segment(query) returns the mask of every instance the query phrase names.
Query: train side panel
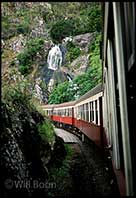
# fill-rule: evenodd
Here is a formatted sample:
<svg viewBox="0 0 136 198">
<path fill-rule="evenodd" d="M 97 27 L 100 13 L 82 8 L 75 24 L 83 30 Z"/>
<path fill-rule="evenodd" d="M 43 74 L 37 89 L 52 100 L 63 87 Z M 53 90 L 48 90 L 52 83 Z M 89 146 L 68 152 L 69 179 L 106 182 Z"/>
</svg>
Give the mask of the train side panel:
<svg viewBox="0 0 136 198">
<path fill-rule="evenodd" d="M 83 120 L 79 120 L 75 118 L 74 117 L 74 122 L 76 127 L 82 131 L 87 137 L 96 143 L 96 145 L 100 146 L 100 147 L 102 146 L 101 141 L 101 136 L 100 132 L 101 134 L 100 126 L 98 126 L 92 123 L 87 122 Z"/>
<path fill-rule="evenodd" d="M 54 121 L 57 121 L 61 123 L 68 124 L 72 125 L 73 121 L 73 118 L 72 117 L 62 116 L 64 117 L 57 115 L 52 115 L 51 119 Z"/>
</svg>

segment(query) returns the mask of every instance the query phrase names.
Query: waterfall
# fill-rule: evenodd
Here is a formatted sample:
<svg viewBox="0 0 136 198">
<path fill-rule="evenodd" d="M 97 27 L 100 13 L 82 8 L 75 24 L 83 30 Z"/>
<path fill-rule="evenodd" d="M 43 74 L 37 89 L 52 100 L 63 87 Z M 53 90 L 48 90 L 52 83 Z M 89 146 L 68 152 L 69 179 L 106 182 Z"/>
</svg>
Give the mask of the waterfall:
<svg viewBox="0 0 136 198">
<path fill-rule="evenodd" d="M 72 81 L 72 78 L 71 77 L 68 73 L 66 74 L 67 76 L 68 81 Z"/>
<path fill-rule="evenodd" d="M 62 62 L 62 53 L 60 49 L 59 45 L 54 45 L 56 46 L 53 46 L 49 52 L 47 59 L 48 67 L 48 69 L 55 70 L 56 70 L 61 66 Z"/>
<path fill-rule="evenodd" d="M 35 96 L 39 99 L 40 103 L 42 103 L 43 97 L 42 90 L 39 84 L 40 83 L 40 79 L 36 79 L 36 81 L 35 88 L 36 92 Z"/>
<path fill-rule="evenodd" d="M 51 78 L 48 85 L 48 91 L 51 92 L 53 88 L 54 83 L 54 79 L 52 78 Z"/>
</svg>

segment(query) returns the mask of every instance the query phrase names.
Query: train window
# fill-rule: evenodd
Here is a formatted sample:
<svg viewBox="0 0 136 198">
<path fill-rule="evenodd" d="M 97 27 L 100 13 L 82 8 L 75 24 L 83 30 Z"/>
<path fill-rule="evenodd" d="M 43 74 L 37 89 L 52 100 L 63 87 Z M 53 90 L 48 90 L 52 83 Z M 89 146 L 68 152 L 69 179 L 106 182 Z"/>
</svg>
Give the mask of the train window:
<svg viewBox="0 0 136 198">
<path fill-rule="evenodd" d="M 80 106 L 81 119 L 83 120 L 83 105 Z"/>
<path fill-rule="evenodd" d="M 134 63 L 135 59 L 134 61 L 135 52 L 134 47 L 135 49 L 135 20 L 134 22 L 135 18 L 135 6 L 134 2 L 125 2 L 123 5 L 124 15 L 123 20 L 124 18 L 125 33 L 126 37 L 125 35 L 126 47 L 126 53 L 128 65 L 128 69 L 130 69 Z"/>
<path fill-rule="evenodd" d="M 66 116 L 66 109 L 64 109 L 64 116 Z"/>
<path fill-rule="evenodd" d="M 114 109 L 116 109 L 116 112 L 115 117 L 117 120 L 117 128 L 116 133 L 119 132 L 118 135 L 115 136 L 118 137 L 119 143 L 119 150 L 120 160 L 118 160 L 118 163 L 121 163 L 121 167 L 125 166 L 124 165 L 123 152 L 122 135 L 121 130 L 121 123 L 120 110 L 120 106 L 119 99 L 120 101 L 119 94 L 118 82 L 117 67 L 118 69 L 117 60 L 118 56 L 116 46 L 115 37 L 117 34 L 116 30 L 115 32 L 115 27 L 116 25 L 115 20 L 110 27 L 112 34 L 112 35 L 109 39 L 111 45 L 110 50 L 109 52 L 107 52 L 110 58 L 109 60 L 111 61 L 113 58 L 113 63 L 112 61 L 113 67 L 111 72 L 112 74 L 113 81 L 115 84 L 115 89 L 114 87 L 115 97 L 115 104 Z M 130 30 L 124 29 L 123 34 L 124 36 L 125 35 L 127 30 L 127 32 Z M 113 14 L 111 10 L 111 16 L 113 19 Z M 109 121 L 107 124 L 107 129 L 109 126 Z M 111 52 L 111 50 L 113 54 L 111 57 Z M 122 12 L 123 10 L 125 8 L 122 8 Z M 121 18 L 124 20 L 124 17 Z M 127 28 L 128 28 L 128 26 L 124 27 Z M 124 37 L 124 39 L 126 39 L 125 36 Z M 111 81 L 111 77 L 109 80 Z M 112 89 L 112 93 L 113 95 L 113 91 Z M 110 94 L 106 95 L 109 96 L 109 95 Z M 111 141 L 111 136 L 110 139 Z M 114 14 L 115 16 L 115 13 Z M 127 53 L 128 55 L 128 52 Z M 110 67 L 111 69 L 111 66 Z M 109 99 L 110 101 L 110 98 Z M 113 112 L 112 113 L 113 115 Z M 115 122 L 114 123 L 115 125 Z M 116 165 L 117 167 L 117 164 Z"/>
<path fill-rule="evenodd" d="M 80 107 L 80 111 L 81 119 L 83 118 L 82 115 L 82 104 Z"/>
<path fill-rule="evenodd" d="M 79 119 L 80 119 L 80 114 L 79 105 L 77 108 L 77 113 L 76 118 Z"/>
<path fill-rule="evenodd" d="M 81 106 L 78 106 L 78 118 L 81 119 Z"/>
<path fill-rule="evenodd" d="M 62 116 L 62 110 L 60 110 L 60 116 Z"/>
<path fill-rule="evenodd" d="M 68 116 L 68 109 L 65 109 L 65 116 Z"/>
<path fill-rule="evenodd" d="M 68 110 L 68 116 L 70 116 L 69 109 Z"/>
<path fill-rule="evenodd" d="M 95 101 L 93 101 L 93 106 L 94 118 L 93 122 L 96 123 L 96 110 L 95 105 Z"/>
<path fill-rule="evenodd" d="M 86 103 L 86 121 L 89 121 L 89 103 Z"/>
<path fill-rule="evenodd" d="M 69 108 L 69 115 L 71 118 L 72 114 L 72 110 L 73 109 Z"/>
<path fill-rule="evenodd" d="M 70 115 L 69 110 L 68 108 L 68 117 Z"/>
<path fill-rule="evenodd" d="M 92 121 L 94 121 L 94 103 L 92 101 Z"/>
<path fill-rule="evenodd" d="M 80 105 L 79 109 L 80 115 L 80 119 L 82 119 L 81 107 Z"/>
<path fill-rule="evenodd" d="M 88 122 L 90 122 L 90 103 L 87 103 L 88 111 Z"/>
<path fill-rule="evenodd" d="M 98 98 L 97 102 L 97 106 L 98 116 L 98 125 L 100 125 L 100 104 L 101 98 Z"/>
<path fill-rule="evenodd" d="M 64 109 L 63 112 L 63 116 L 66 116 L 66 109 Z"/>
<path fill-rule="evenodd" d="M 77 107 L 74 107 L 74 116 L 76 119 L 77 115 Z"/>
<path fill-rule="evenodd" d="M 83 104 L 83 110 L 84 120 L 86 120 L 86 104 Z"/>
<path fill-rule="evenodd" d="M 90 120 L 88 121 L 91 121 L 91 101 L 89 104 L 90 108 L 89 106 L 90 111 L 89 112 L 90 116 Z"/>
<path fill-rule="evenodd" d="M 90 121 L 93 121 L 93 102 L 90 102 Z"/>
<path fill-rule="evenodd" d="M 78 108 L 76 106 L 74 109 L 74 117 L 77 118 L 78 112 Z"/>
<path fill-rule="evenodd" d="M 98 124 L 98 110 L 97 103 L 97 99 L 95 102 L 95 107 L 96 119 L 96 124 Z"/>
<path fill-rule="evenodd" d="M 86 104 L 84 104 L 84 120 L 86 120 Z"/>
<path fill-rule="evenodd" d="M 82 112 L 83 116 L 83 120 L 85 120 L 85 105 L 83 103 L 83 111 Z"/>
<path fill-rule="evenodd" d="M 61 111 L 61 116 L 64 116 L 65 110 L 63 108 Z"/>
<path fill-rule="evenodd" d="M 83 105 L 81 105 L 81 118 L 83 121 Z"/>
</svg>

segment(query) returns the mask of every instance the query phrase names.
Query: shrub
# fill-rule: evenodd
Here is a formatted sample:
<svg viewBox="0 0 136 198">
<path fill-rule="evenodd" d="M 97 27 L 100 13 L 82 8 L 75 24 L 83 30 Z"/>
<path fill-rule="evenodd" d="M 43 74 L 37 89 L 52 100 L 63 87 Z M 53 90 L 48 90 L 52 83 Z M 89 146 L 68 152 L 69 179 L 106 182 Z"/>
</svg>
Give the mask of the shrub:
<svg viewBox="0 0 136 198">
<path fill-rule="evenodd" d="M 68 62 L 71 62 L 79 56 L 80 56 L 81 52 L 80 48 L 74 45 L 75 44 L 69 41 L 66 46 L 67 47 L 67 51 L 68 51 L 66 55 L 66 58 Z"/>
<path fill-rule="evenodd" d="M 32 68 L 32 64 L 35 56 L 36 56 L 37 52 L 41 50 L 43 46 L 44 42 L 44 40 L 43 39 L 35 38 L 33 39 L 32 39 L 26 43 L 26 47 L 25 47 L 24 51 L 17 56 L 17 60 L 19 61 L 19 72 L 20 70 L 21 74 L 26 75 L 30 73 Z"/>
<path fill-rule="evenodd" d="M 82 14 L 87 17 L 86 20 L 86 28 L 85 26 L 86 32 L 101 32 L 102 26 L 102 19 L 101 6 L 99 5 L 93 5 L 95 6 L 88 7 L 86 11 L 85 9 L 84 12 L 87 12 Z"/>
<path fill-rule="evenodd" d="M 53 126 L 49 120 L 47 120 L 41 124 L 38 125 L 38 130 L 40 135 L 43 140 L 45 139 L 51 144 L 53 144 L 55 141 L 55 134 Z"/>
<path fill-rule="evenodd" d="M 64 19 L 57 21 L 52 27 L 50 31 L 50 35 L 53 41 L 57 43 L 60 43 L 62 39 L 68 36 L 70 36 L 74 34 L 75 24 L 74 25 L 74 20 L 70 19 L 72 20 L 67 20 Z"/>
<path fill-rule="evenodd" d="M 69 94 L 67 90 L 68 90 L 68 87 L 69 83 L 67 82 L 63 82 L 65 83 L 58 84 L 57 87 L 55 87 L 49 97 L 49 101 L 47 101 L 51 104 L 58 104 L 63 102 L 67 102 L 69 99 Z"/>
</svg>

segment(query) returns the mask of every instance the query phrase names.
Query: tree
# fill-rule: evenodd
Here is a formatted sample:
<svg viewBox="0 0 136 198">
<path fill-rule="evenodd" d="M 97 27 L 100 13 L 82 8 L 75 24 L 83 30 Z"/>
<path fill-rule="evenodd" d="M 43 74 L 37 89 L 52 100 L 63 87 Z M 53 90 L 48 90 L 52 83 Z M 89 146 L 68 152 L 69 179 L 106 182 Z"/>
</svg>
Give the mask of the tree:
<svg viewBox="0 0 136 198">
<path fill-rule="evenodd" d="M 65 82 L 60 84 L 56 87 L 55 87 L 49 97 L 49 102 L 48 100 L 49 104 L 57 104 L 65 102 L 67 102 L 67 101 L 69 97 L 69 93 L 67 93 L 68 86 L 68 82 Z"/>
<path fill-rule="evenodd" d="M 32 64 L 34 60 L 35 55 L 36 57 L 37 52 L 39 52 L 42 48 L 44 44 L 44 40 L 40 38 L 36 38 L 29 40 L 26 44 L 26 46 L 24 50 L 24 51 L 19 54 L 18 53 L 17 59 L 19 62 L 19 71 L 22 73 L 20 74 L 27 75 L 31 72 L 32 68 Z"/>
<path fill-rule="evenodd" d="M 63 40 L 62 39 L 68 36 L 70 36 L 74 34 L 75 25 L 74 24 L 74 20 L 70 19 L 72 20 L 67 20 L 64 19 L 57 21 L 52 27 L 50 31 L 50 35 L 53 41 L 56 43 L 56 42 L 59 43 Z"/>
</svg>

